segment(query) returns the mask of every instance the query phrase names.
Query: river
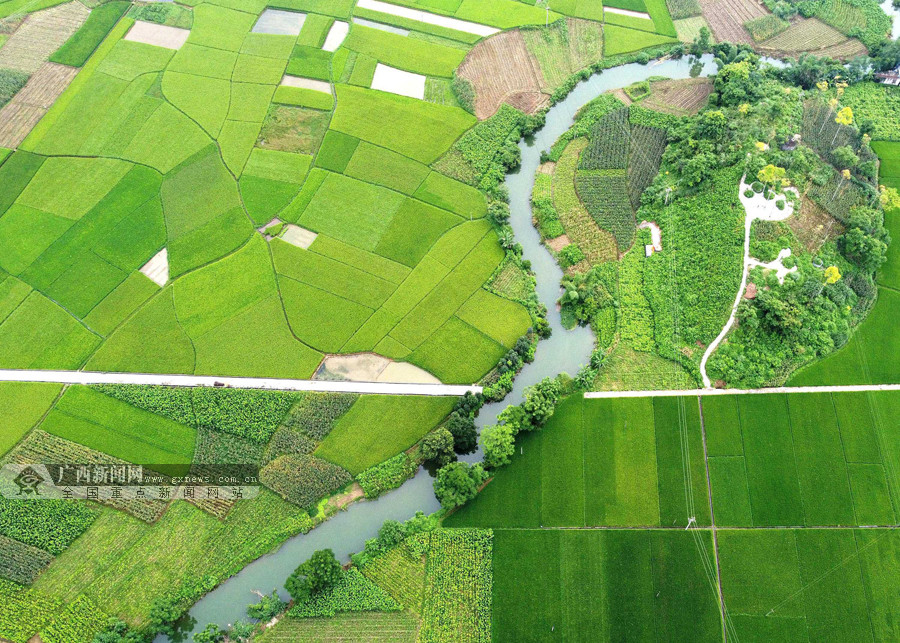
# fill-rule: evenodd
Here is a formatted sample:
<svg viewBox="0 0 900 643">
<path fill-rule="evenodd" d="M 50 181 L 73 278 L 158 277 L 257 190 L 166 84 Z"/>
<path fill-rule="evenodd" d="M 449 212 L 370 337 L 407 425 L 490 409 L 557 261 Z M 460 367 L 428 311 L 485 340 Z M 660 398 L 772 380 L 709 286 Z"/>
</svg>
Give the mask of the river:
<svg viewBox="0 0 900 643">
<path fill-rule="evenodd" d="M 477 423 L 479 427 L 491 424 L 506 406 L 521 400 L 524 389 L 546 377 L 565 372 L 574 375 L 588 359 L 595 343 L 589 328 L 564 329 L 556 306 L 563 272 L 541 242 L 540 235 L 532 224 L 530 198 L 541 154 L 573 125 L 576 113 L 584 105 L 604 92 L 619 89 L 654 76 L 682 79 L 698 75 L 690 59 L 684 58 L 642 65 L 628 64 L 606 70 L 578 84 L 568 97 L 549 110 L 544 127 L 533 136 L 518 143 L 522 153 L 521 168 L 507 176 L 506 183 L 510 192 L 511 226 L 536 276 L 538 297 L 547 307 L 552 337 L 539 343 L 533 363 L 526 365 L 515 381 L 513 392 L 504 401 L 487 405 L 481 410 Z M 419 511 L 431 514 L 440 508 L 432 490 L 432 479 L 423 468 L 416 476 L 401 487 L 376 500 L 356 503 L 308 533 L 291 538 L 276 551 L 255 561 L 200 600 L 190 611 L 185 631 L 192 634 L 212 622 L 224 627 L 245 617 L 246 606 L 258 600 L 255 591 L 269 593 L 276 588 L 286 598 L 283 583 L 294 568 L 318 549 L 330 548 L 343 560 L 363 548 L 365 541 L 374 537 L 386 519 L 406 520 Z M 711 55 L 700 58 L 699 76 L 707 76 L 717 71 Z M 154 643 L 165 643 L 169 638 L 160 635 Z M 462 459 L 475 460 L 481 457 L 476 454 Z"/>
<path fill-rule="evenodd" d="M 881 5 L 881 6 L 885 13 L 893 19 L 892 31 L 891 38 L 894 39 L 900 38 L 900 8 L 894 7 L 892 0 L 886 0 Z"/>
</svg>

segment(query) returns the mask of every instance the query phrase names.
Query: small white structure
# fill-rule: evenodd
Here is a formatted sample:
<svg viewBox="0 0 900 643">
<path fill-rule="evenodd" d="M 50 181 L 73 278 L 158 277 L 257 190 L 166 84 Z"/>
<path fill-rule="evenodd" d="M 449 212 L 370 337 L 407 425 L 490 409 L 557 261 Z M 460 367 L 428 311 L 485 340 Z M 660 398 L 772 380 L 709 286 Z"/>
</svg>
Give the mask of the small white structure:
<svg viewBox="0 0 900 643">
<path fill-rule="evenodd" d="M 281 82 L 281 86 L 300 88 L 306 89 L 332 94 L 331 84 L 325 81 L 314 79 L 304 78 L 295 76 L 285 75 Z"/>
<path fill-rule="evenodd" d="M 167 257 L 167 249 L 164 248 L 148 261 L 139 271 L 162 288 L 169 280 L 169 269 Z"/>
<path fill-rule="evenodd" d="M 475 23 L 438 15 L 419 10 L 409 8 L 383 2 L 379 0 L 359 0 L 357 7 L 401 17 L 425 23 L 444 27 L 484 37 L 499 33 L 499 29 Z"/>
<path fill-rule="evenodd" d="M 280 239 L 290 244 L 303 249 L 308 249 L 316 239 L 318 234 L 294 224 L 288 224 L 280 237 Z"/>
<path fill-rule="evenodd" d="M 371 86 L 374 89 L 419 99 L 424 99 L 425 95 L 426 76 L 404 71 L 382 64 L 378 62 Z"/>
<path fill-rule="evenodd" d="M 333 52 L 338 49 L 345 39 L 349 32 L 349 23 L 342 21 L 335 21 L 329 31 L 322 48 L 328 52 Z"/>
<path fill-rule="evenodd" d="M 183 46 L 190 34 L 189 30 L 137 20 L 123 39 L 136 42 L 177 50 Z"/>
<path fill-rule="evenodd" d="M 645 12 L 640 12 L 632 10 L 623 9 L 612 7 L 604 6 L 604 12 L 637 18 L 641 18 L 650 20 L 651 18 L 649 14 Z"/>
</svg>

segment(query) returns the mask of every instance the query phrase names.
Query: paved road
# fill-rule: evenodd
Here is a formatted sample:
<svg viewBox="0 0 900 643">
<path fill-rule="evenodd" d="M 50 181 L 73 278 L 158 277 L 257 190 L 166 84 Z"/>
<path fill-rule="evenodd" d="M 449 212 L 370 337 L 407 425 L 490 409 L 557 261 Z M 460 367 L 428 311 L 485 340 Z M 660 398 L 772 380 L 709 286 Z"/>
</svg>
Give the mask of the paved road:
<svg viewBox="0 0 900 643">
<path fill-rule="evenodd" d="M 734 395 L 774 394 L 781 393 L 816 393 L 849 392 L 888 391 L 900 391 L 900 384 L 889 384 L 885 385 L 855 385 L 833 386 L 777 387 L 757 389 L 721 389 L 711 388 L 680 390 L 617 391 L 586 392 L 584 397 L 589 399 L 610 398 L 659 397 Z"/>
<path fill-rule="evenodd" d="M 368 394 L 412 395 L 435 396 L 461 396 L 467 392 L 480 393 L 483 387 L 475 386 L 432 384 L 370 383 L 366 382 L 302 380 L 285 379 L 146 374 L 136 373 L 110 373 L 74 371 L 18 370 L 0 370 L 0 382 L 37 382 L 90 385 L 95 384 L 121 384 L 160 385 L 182 387 L 225 386 L 236 388 L 323 392 L 343 392 Z"/>
</svg>

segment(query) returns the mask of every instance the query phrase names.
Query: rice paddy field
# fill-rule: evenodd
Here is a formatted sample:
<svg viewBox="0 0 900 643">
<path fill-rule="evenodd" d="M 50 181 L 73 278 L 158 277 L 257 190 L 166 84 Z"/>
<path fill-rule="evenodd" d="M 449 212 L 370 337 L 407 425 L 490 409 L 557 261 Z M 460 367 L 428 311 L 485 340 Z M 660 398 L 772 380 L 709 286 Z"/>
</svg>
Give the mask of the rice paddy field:
<svg viewBox="0 0 900 643">
<path fill-rule="evenodd" d="M 893 409 L 900 399 L 896 393 L 839 393 L 596 400 L 569 397 L 540 432 L 520 437 L 512 464 L 497 473 L 476 498 L 443 521 L 446 528 L 493 528 L 493 640 L 584 640 L 587 632 L 601 640 L 635 638 L 710 641 L 731 640 L 891 640 L 897 633 L 890 615 L 899 605 L 884 580 L 896 567 L 900 533 L 896 528 L 897 456 Z"/>
</svg>

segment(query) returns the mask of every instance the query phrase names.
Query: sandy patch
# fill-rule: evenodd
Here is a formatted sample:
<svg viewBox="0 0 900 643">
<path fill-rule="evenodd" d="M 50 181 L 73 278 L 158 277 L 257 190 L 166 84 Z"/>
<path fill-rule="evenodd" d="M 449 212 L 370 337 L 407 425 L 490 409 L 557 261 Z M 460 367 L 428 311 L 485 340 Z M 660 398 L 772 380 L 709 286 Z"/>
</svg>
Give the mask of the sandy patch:
<svg viewBox="0 0 900 643">
<path fill-rule="evenodd" d="M 495 114 L 502 103 L 507 102 L 527 113 L 532 113 L 549 102 L 549 98 L 541 92 L 543 77 L 538 65 L 528 50 L 522 33 L 517 30 L 502 33 L 481 42 L 470 52 L 458 69 L 458 75 L 471 82 L 476 92 L 475 111 L 478 118 L 483 120 Z"/>
<path fill-rule="evenodd" d="M 0 50 L 0 67 L 25 72 L 30 74 L 36 72 L 59 47 L 63 44 L 83 25 L 90 11 L 77 1 L 65 4 L 28 15 Z"/>
<path fill-rule="evenodd" d="M 344 381 L 410 384 L 440 384 L 439 380 L 429 373 L 418 367 L 404 362 L 394 362 L 380 355 L 373 353 L 362 353 L 349 355 L 330 355 L 325 358 L 314 376 L 315 380 L 340 380 Z"/>
<path fill-rule="evenodd" d="M 288 224 L 285 229 L 280 238 L 284 241 L 290 244 L 304 249 L 308 249 L 316 239 L 318 234 L 294 224 Z"/>
<path fill-rule="evenodd" d="M 139 271 L 156 283 L 162 288 L 168 282 L 169 274 L 169 269 L 167 255 L 167 249 L 165 248 L 151 258 Z"/>
<path fill-rule="evenodd" d="M 658 225 L 654 222 L 642 221 L 638 226 L 639 229 L 649 229 L 651 232 L 651 244 L 654 251 L 659 252 L 662 252 L 661 234 L 661 230 Z"/>
<path fill-rule="evenodd" d="M 353 17 L 353 23 L 362 26 L 375 29 L 402 36 L 408 36 L 410 32 L 409 30 L 394 26 L 381 23 L 366 19 Z"/>
<path fill-rule="evenodd" d="M 323 46 L 323 50 L 330 52 L 336 51 L 341 45 L 348 34 L 349 30 L 349 23 L 341 21 L 335 21 L 330 29 Z"/>
<path fill-rule="evenodd" d="M 649 13 L 611 7 L 604 7 L 604 12 L 626 16 L 630 16 L 636 18 L 651 19 Z"/>
<path fill-rule="evenodd" d="M 12 149 L 16 149 L 78 73 L 79 69 L 48 62 L 32 75 L 26 84 L 0 112 L 0 146 Z"/>
<path fill-rule="evenodd" d="M 423 75 L 411 73 L 378 63 L 371 86 L 373 89 L 424 100 L 425 93 L 426 77 Z"/>
<path fill-rule="evenodd" d="M 325 81 L 305 78 L 295 76 L 285 75 L 281 81 L 281 85 L 291 87 L 307 89 L 322 92 L 328 94 L 332 94 L 331 84 Z"/>
<path fill-rule="evenodd" d="M 296 12 L 277 9 L 265 9 L 258 19 L 251 32 L 266 34 L 299 36 L 307 14 Z"/>
<path fill-rule="evenodd" d="M 553 175 L 556 167 L 556 163 L 552 161 L 548 161 L 541 164 L 538 169 L 540 173 L 549 175 Z"/>
<path fill-rule="evenodd" d="M 189 30 L 141 21 L 136 21 L 124 38 L 125 40 L 143 43 L 176 50 L 182 47 L 190 34 Z"/>
<path fill-rule="evenodd" d="M 354 381 L 377 381 L 378 376 L 385 370 L 390 363 L 389 359 L 373 353 L 362 353 L 350 355 L 331 355 L 326 357 L 314 376 L 314 379 L 336 379 Z"/>
<path fill-rule="evenodd" d="M 465 21 L 386 3 L 379 0 L 359 0 L 357 7 L 403 17 L 428 24 L 441 26 L 485 37 L 498 33 L 499 29 L 471 22 Z"/>
<path fill-rule="evenodd" d="M 379 375 L 375 381 L 380 382 L 401 383 L 424 384 L 440 384 L 440 380 L 435 377 L 430 373 L 414 365 L 403 362 L 391 362 Z"/>
</svg>

